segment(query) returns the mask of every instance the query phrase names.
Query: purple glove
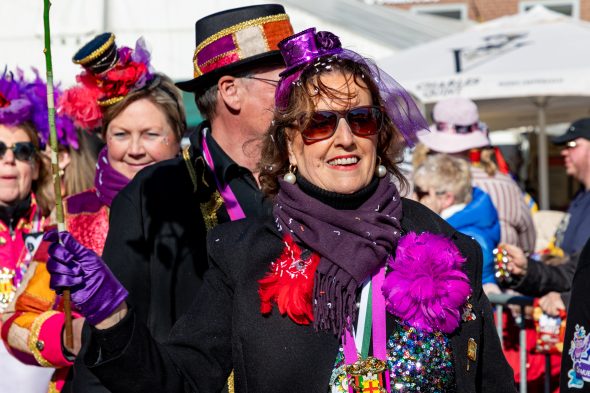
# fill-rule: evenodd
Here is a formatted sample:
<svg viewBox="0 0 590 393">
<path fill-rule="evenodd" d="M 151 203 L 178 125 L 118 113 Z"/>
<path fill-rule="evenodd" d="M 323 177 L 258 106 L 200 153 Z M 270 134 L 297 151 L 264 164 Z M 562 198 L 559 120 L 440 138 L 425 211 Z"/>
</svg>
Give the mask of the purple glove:
<svg viewBox="0 0 590 393">
<path fill-rule="evenodd" d="M 49 258 L 47 265 L 47 269 L 51 275 L 50 288 L 59 293 L 65 289 L 71 289 L 71 299 L 81 314 L 87 319 L 90 324 L 95 325 L 110 316 L 125 299 L 128 295 L 127 291 L 117 279 L 99 256 L 92 251 L 79 244 L 69 232 L 63 232 L 59 233 L 54 229 L 45 233 L 44 240 L 52 243 L 48 248 Z"/>
</svg>

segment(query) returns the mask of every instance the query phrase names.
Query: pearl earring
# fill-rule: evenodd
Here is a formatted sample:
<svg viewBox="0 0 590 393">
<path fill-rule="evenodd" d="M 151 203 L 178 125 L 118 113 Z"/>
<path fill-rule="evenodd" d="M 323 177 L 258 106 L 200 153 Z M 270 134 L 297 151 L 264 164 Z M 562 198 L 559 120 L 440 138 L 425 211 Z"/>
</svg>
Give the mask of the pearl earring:
<svg viewBox="0 0 590 393">
<path fill-rule="evenodd" d="M 288 171 L 284 176 L 283 178 L 285 182 L 292 184 L 295 184 L 296 182 L 296 178 L 295 174 L 296 170 L 296 166 L 295 166 L 291 164 L 290 163 Z"/>
<path fill-rule="evenodd" d="M 378 164 L 376 168 L 375 173 L 377 177 L 382 178 L 387 174 L 387 168 L 383 165 L 381 163 L 381 159 L 382 158 L 378 157 Z"/>
</svg>

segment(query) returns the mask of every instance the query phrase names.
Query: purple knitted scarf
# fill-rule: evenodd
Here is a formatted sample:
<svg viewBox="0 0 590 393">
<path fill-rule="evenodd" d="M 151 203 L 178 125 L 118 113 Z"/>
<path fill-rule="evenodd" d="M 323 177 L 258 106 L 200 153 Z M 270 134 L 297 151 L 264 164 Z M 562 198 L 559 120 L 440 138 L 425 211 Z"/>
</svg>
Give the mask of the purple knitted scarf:
<svg viewBox="0 0 590 393">
<path fill-rule="evenodd" d="M 97 167 L 95 177 L 95 183 L 96 193 L 101 203 L 110 207 L 113 200 L 118 193 L 120 191 L 128 184 L 130 180 L 112 167 L 108 160 L 106 145 L 100 152 L 97 162 Z"/>
<path fill-rule="evenodd" d="M 314 327 L 318 330 L 330 331 L 340 335 L 347 326 L 347 320 L 356 320 L 356 290 L 379 269 L 393 252 L 400 237 L 402 209 L 400 197 L 396 187 L 387 176 L 381 179 L 374 194 L 356 210 L 337 210 L 304 193 L 299 187 L 280 180 L 280 190 L 276 197 L 273 211 L 279 231 L 290 234 L 294 240 L 320 255 L 320 261 L 314 281 Z"/>
</svg>

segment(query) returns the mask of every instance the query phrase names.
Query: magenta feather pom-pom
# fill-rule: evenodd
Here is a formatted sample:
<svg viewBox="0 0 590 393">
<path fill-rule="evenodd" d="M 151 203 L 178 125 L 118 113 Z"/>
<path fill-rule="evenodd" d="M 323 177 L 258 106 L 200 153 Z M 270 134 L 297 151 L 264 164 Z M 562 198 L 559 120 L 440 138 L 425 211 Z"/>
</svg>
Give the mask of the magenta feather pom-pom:
<svg viewBox="0 0 590 393">
<path fill-rule="evenodd" d="M 443 236 L 430 233 L 410 233 L 400 239 L 397 249 L 395 259 L 390 259 L 389 263 L 391 270 L 386 277 L 382 288 L 386 301 L 387 311 L 414 327 L 428 332 L 439 331 L 446 333 L 452 333 L 459 325 L 461 319 L 462 309 L 471 293 L 471 289 L 468 277 L 462 270 L 462 266 L 465 260 L 456 246 L 451 240 Z"/>
</svg>

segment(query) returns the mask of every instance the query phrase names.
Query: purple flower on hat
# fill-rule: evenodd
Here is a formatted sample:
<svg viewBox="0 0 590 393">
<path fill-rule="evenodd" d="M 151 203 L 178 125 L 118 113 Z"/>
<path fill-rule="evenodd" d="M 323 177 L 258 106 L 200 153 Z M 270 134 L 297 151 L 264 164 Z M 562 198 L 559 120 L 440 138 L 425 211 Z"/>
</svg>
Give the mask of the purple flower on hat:
<svg viewBox="0 0 590 393">
<path fill-rule="evenodd" d="M 327 49 L 327 50 L 341 47 L 341 43 L 338 37 L 332 33 L 327 31 L 321 31 L 316 34 L 316 40 L 318 44 L 321 48 Z"/>
</svg>

